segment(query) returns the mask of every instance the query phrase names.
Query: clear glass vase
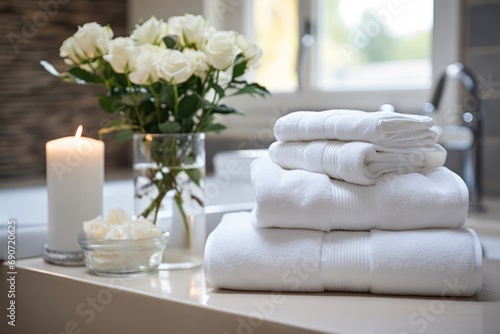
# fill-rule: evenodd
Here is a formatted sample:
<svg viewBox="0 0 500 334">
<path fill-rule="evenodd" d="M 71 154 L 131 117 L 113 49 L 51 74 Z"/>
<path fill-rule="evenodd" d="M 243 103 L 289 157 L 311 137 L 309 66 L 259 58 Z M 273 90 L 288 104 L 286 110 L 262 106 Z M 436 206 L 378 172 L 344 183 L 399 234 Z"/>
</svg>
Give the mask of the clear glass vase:
<svg viewBox="0 0 500 334">
<path fill-rule="evenodd" d="M 134 158 L 135 214 L 144 216 L 164 230 L 169 232 L 170 237 L 161 262 L 159 269 L 187 269 L 202 265 L 204 245 L 206 235 L 205 224 L 203 183 L 205 175 L 205 133 L 189 133 L 187 134 L 134 134 L 133 142 Z"/>
</svg>

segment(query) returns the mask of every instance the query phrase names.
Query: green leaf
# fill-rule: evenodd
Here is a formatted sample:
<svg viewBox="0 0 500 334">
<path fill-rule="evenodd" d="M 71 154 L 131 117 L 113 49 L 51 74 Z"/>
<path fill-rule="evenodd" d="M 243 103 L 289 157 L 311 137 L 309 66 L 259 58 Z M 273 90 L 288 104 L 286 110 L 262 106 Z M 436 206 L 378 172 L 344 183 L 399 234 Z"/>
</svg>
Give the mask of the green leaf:
<svg viewBox="0 0 500 334">
<path fill-rule="evenodd" d="M 118 96 L 110 96 L 102 94 L 98 95 L 98 101 L 100 106 L 106 113 L 113 114 L 120 110 L 120 97 Z"/>
<path fill-rule="evenodd" d="M 125 105 L 134 107 L 137 106 L 150 98 L 150 96 L 148 93 L 138 92 L 134 92 L 136 93 L 132 93 L 122 96 L 120 100 L 120 103 Z"/>
<path fill-rule="evenodd" d="M 115 73 L 114 78 L 114 80 L 118 86 L 122 87 L 122 90 L 123 88 L 128 86 L 127 78 L 125 74 L 121 74 Z"/>
<path fill-rule="evenodd" d="M 102 135 L 108 134 L 114 132 L 122 131 L 124 130 L 128 130 L 132 131 L 138 127 L 128 123 L 123 119 L 119 118 L 115 118 L 117 119 L 113 119 L 108 122 L 99 130 L 99 134 Z"/>
<path fill-rule="evenodd" d="M 109 128 L 113 127 L 126 125 L 126 124 L 122 119 L 118 118 L 117 119 L 113 119 L 107 122 L 106 123 L 103 127 L 103 129 L 105 128 Z M 102 130 L 101 128 L 100 132 Z"/>
<path fill-rule="evenodd" d="M 124 120 L 120 119 L 113 119 L 105 124 L 99 131 L 99 136 L 103 136 L 110 133 L 115 132 L 129 131 L 133 132 L 134 129 L 138 129 L 138 127 L 124 122 Z"/>
<path fill-rule="evenodd" d="M 159 124 L 159 128 L 162 133 L 179 133 L 181 129 L 181 125 L 177 122 L 170 121 L 166 121 L 166 122 Z"/>
<path fill-rule="evenodd" d="M 173 49 L 177 46 L 178 40 L 177 36 L 175 35 L 168 35 L 163 38 L 163 41 L 168 49 Z"/>
<path fill-rule="evenodd" d="M 202 83 L 201 78 L 195 75 L 191 75 L 191 77 L 184 83 L 179 86 L 179 92 L 181 92 L 182 88 L 186 88 L 198 94 L 202 94 L 204 88 Z"/>
<path fill-rule="evenodd" d="M 174 94 L 173 87 L 170 85 L 163 85 L 161 86 L 160 95 L 160 101 L 170 107 L 174 104 Z"/>
<path fill-rule="evenodd" d="M 233 68 L 232 80 L 239 77 L 244 74 L 246 68 L 247 62 L 244 58 L 243 54 L 238 54 L 235 60 L 235 64 Z"/>
<path fill-rule="evenodd" d="M 201 130 L 204 132 L 214 132 L 219 133 L 227 127 L 219 123 L 213 123 L 207 126 L 203 129 Z"/>
<path fill-rule="evenodd" d="M 235 93 L 231 94 L 231 96 L 239 95 L 248 94 L 252 96 L 254 95 L 258 95 L 263 96 L 270 95 L 270 92 L 264 87 L 256 83 L 251 83 L 253 84 L 248 84 L 244 87 L 236 91 Z"/>
<path fill-rule="evenodd" d="M 178 116 L 181 118 L 191 118 L 199 109 L 201 105 L 199 97 L 195 95 L 187 95 L 180 100 L 178 107 Z"/>
<path fill-rule="evenodd" d="M 224 89 L 218 84 L 215 82 L 211 82 L 210 85 L 210 87 L 214 89 L 219 96 L 219 98 L 223 98 L 225 95 Z"/>
<path fill-rule="evenodd" d="M 134 133 L 132 130 L 121 130 L 119 131 L 116 132 L 118 133 L 114 136 L 114 140 L 121 141 L 126 141 L 132 138 L 132 137 Z"/>
<path fill-rule="evenodd" d="M 157 118 L 157 113 L 153 112 L 150 113 L 144 117 L 143 122 L 144 120 L 144 124 L 148 124 L 152 122 L 153 122 L 153 120 Z"/>
<path fill-rule="evenodd" d="M 243 114 L 242 112 L 232 107 L 228 106 L 224 104 L 219 105 L 221 106 L 217 106 L 212 109 L 212 113 L 225 114 L 232 114 L 234 113 Z"/>
<path fill-rule="evenodd" d="M 184 170 L 189 177 L 196 185 L 200 186 L 201 176 L 202 178 L 201 172 L 197 169 L 184 169 Z"/>
<path fill-rule="evenodd" d="M 75 77 L 82 80 L 86 82 L 95 83 L 104 83 L 104 80 L 100 77 L 92 73 L 86 71 L 78 67 L 73 67 L 75 68 L 71 68 L 68 72 Z"/>
<path fill-rule="evenodd" d="M 104 77 L 104 78 L 109 79 L 113 78 L 115 75 L 115 73 L 110 64 L 106 62 L 103 62 L 102 73 Z"/>
</svg>

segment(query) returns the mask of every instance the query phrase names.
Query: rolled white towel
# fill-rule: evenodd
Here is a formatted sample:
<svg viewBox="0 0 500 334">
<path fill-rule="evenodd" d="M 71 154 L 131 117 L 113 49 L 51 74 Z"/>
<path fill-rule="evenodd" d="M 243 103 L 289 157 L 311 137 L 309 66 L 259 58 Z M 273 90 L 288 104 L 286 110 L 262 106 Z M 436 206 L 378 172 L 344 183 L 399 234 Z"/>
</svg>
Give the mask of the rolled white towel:
<svg viewBox="0 0 500 334">
<path fill-rule="evenodd" d="M 456 296 L 471 296 L 482 288 L 482 257 L 480 244 L 475 232 L 469 229 L 445 230 L 441 229 L 392 232 L 375 230 L 368 232 L 328 232 L 294 229 L 260 229 L 250 224 L 250 213 L 243 212 L 225 215 L 219 225 L 210 235 L 206 243 L 204 265 L 206 277 L 213 287 L 241 290 L 284 291 L 316 292 L 325 291 L 365 292 L 389 294 Z"/>
<path fill-rule="evenodd" d="M 445 167 L 440 167 L 420 173 L 399 174 L 383 176 L 374 185 L 364 186 L 333 179 L 324 174 L 314 173 L 301 170 L 284 170 L 265 157 L 254 161 L 251 166 L 251 180 L 256 192 L 256 203 L 254 224 L 261 227 L 306 228 L 326 231 L 335 230 L 368 230 L 372 229 L 395 230 L 404 230 L 424 228 L 458 228 L 464 225 L 468 210 L 468 190 L 462 179 Z"/>
<path fill-rule="evenodd" d="M 389 112 L 366 112 L 355 110 L 328 110 L 320 112 L 301 111 L 288 114 L 278 119 L 275 124 L 274 133 L 277 140 L 282 141 L 302 141 L 325 140 L 356 141 L 363 141 L 381 145 L 397 147 L 412 147 L 416 145 L 421 146 L 425 144 L 429 145 L 436 142 L 437 133 L 430 129 L 434 124 L 432 118 L 425 116 L 404 114 Z"/>
<path fill-rule="evenodd" d="M 446 159 L 446 150 L 438 144 L 432 144 L 428 146 L 408 148 L 394 148 L 381 146 L 370 143 L 355 141 L 351 142 L 331 141 L 313 141 L 311 142 L 274 142 L 269 149 L 269 156 L 273 162 L 285 169 L 301 169 L 312 172 L 325 174 L 333 178 L 361 185 L 372 185 L 382 176 L 388 174 L 399 174 L 424 171 L 428 169 L 435 168 L 443 165 Z"/>
</svg>

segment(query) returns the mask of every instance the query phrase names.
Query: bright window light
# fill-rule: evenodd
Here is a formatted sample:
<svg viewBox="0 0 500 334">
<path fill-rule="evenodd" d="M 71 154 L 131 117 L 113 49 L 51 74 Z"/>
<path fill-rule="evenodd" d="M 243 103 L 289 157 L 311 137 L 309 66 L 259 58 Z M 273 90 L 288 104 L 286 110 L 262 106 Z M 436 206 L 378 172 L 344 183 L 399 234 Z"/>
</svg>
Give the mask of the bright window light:
<svg viewBox="0 0 500 334">
<path fill-rule="evenodd" d="M 314 73 L 312 87 L 324 91 L 414 89 L 425 89 L 431 86 L 432 69 L 431 64 L 431 52 L 433 21 L 433 0 L 355 0 L 318 0 L 307 2 L 310 7 L 315 3 L 316 9 L 308 20 L 313 23 L 314 43 L 311 50 L 315 60 L 308 63 L 310 73 Z M 257 70 L 255 80 L 264 85 L 274 92 L 292 92 L 297 90 L 298 84 L 299 24 L 299 0 L 253 0 L 251 6 L 254 41 L 265 50 L 261 67 Z"/>
<path fill-rule="evenodd" d="M 371 90 L 386 89 L 406 89 L 428 88 L 431 84 L 431 49 L 433 21 L 433 0 L 410 1 L 406 0 L 395 1 L 381 0 L 319 0 L 318 5 L 317 34 L 318 38 L 317 46 L 318 54 L 316 67 L 317 79 L 317 87 L 324 90 L 367 89 Z"/>
<path fill-rule="evenodd" d="M 257 70 L 255 80 L 265 86 L 272 91 L 285 92 L 294 91 L 297 87 L 297 72 L 298 40 L 298 0 L 254 0 L 252 10 L 254 37 L 257 44 L 263 49 L 264 53 L 261 65 Z"/>
</svg>

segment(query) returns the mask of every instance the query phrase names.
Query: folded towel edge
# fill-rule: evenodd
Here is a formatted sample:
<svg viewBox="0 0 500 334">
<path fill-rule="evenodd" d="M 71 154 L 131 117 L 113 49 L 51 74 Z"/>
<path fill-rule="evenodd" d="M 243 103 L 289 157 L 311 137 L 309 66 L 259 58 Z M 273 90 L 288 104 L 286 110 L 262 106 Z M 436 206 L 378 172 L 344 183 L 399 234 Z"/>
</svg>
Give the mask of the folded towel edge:
<svg viewBox="0 0 500 334">
<path fill-rule="evenodd" d="M 473 278 L 475 288 L 475 292 L 479 292 L 481 290 L 482 286 L 482 249 L 481 244 L 479 238 L 474 230 L 470 228 L 466 228 L 471 234 L 474 240 L 475 254 L 476 256 L 475 261 L 474 280 Z"/>
</svg>

